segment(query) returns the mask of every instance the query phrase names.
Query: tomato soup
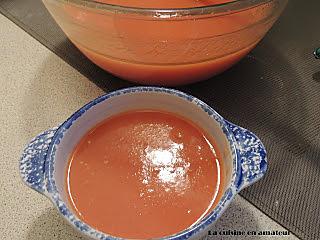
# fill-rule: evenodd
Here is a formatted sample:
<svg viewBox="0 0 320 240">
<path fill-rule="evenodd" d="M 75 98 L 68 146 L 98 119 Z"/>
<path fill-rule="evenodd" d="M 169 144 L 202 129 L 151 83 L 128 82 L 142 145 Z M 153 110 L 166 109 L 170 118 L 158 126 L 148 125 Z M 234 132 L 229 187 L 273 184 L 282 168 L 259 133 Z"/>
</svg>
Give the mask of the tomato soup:
<svg viewBox="0 0 320 240">
<path fill-rule="evenodd" d="M 116 76 L 135 82 L 146 84 L 167 85 L 171 86 L 185 84 L 207 79 L 224 71 L 236 63 L 248 53 L 261 39 L 274 20 L 268 18 L 272 9 L 272 4 L 266 4 L 241 11 L 230 11 L 230 13 L 213 15 L 208 14 L 179 17 L 173 15 L 153 16 L 131 13 L 119 13 L 111 11 L 104 11 L 68 4 L 61 6 L 54 4 L 50 1 L 44 0 L 59 24 L 64 30 L 70 39 L 92 62 Z M 189 8 L 214 5 L 230 2 L 229 0 L 102 0 L 97 0 L 98 2 L 138 8 L 159 8 L 163 9 L 180 8 Z"/>
<path fill-rule="evenodd" d="M 153 8 L 160 8 L 164 9 L 169 8 L 183 8 L 198 7 L 212 5 L 217 4 L 221 4 L 234 1 L 235 0 L 129 0 L 131 1 L 125 0 L 97 0 L 97 2 L 105 3 L 124 6 L 131 7 Z"/>
<path fill-rule="evenodd" d="M 193 123 L 175 114 L 160 111 L 142 110 L 122 113 L 107 119 L 90 130 L 80 141 L 75 148 L 69 160 L 66 182 L 68 189 L 69 201 L 80 219 L 97 229 L 113 236 L 132 239 L 142 239 L 163 237 L 177 233 L 195 224 L 208 214 L 220 198 L 223 181 L 221 160 L 213 139 L 200 128 Z"/>
</svg>

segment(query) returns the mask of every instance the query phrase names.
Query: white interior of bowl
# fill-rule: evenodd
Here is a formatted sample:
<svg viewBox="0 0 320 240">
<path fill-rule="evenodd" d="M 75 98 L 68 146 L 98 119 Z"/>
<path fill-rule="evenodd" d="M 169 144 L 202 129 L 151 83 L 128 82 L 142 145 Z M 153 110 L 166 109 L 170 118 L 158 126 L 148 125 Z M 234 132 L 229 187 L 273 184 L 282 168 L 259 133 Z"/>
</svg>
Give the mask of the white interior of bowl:
<svg viewBox="0 0 320 240">
<path fill-rule="evenodd" d="M 97 124 L 109 117 L 122 112 L 138 109 L 147 109 L 162 110 L 179 114 L 179 115 L 191 120 L 199 126 L 215 139 L 217 147 L 223 161 L 223 165 L 221 174 L 224 181 L 222 184 L 224 190 L 231 184 L 233 161 L 230 147 L 226 137 L 219 124 L 197 105 L 183 98 L 172 94 L 156 92 L 134 92 L 112 97 L 92 107 L 79 117 L 65 133 L 56 151 L 55 156 L 54 174 L 56 185 L 62 199 L 73 212 L 68 200 L 66 181 L 68 162 L 71 154 L 76 145 L 85 134 Z"/>
</svg>

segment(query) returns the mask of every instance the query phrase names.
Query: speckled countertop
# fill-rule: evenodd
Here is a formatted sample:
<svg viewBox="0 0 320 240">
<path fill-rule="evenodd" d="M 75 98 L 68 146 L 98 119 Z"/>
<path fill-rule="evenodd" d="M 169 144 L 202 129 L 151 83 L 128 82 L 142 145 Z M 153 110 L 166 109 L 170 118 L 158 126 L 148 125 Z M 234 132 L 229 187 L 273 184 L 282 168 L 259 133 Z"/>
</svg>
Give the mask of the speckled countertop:
<svg viewBox="0 0 320 240">
<path fill-rule="evenodd" d="M 26 143 L 38 133 L 56 125 L 64 120 L 71 114 L 84 104 L 102 94 L 102 91 L 78 72 L 10 21 L 0 14 L 0 121 L 1 125 L 0 132 L 1 139 L 0 150 L 0 240 L 39 240 L 48 239 L 60 240 L 83 239 L 58 214 L 48 199 L 25 186 L 19 176 L 18 161 L 22 150 Z M 287 231 L 280 226 L 238 195 L 235 200 L 212 230 L 217 232 L 230 230 L 249 231 L 272 230 Z M 252 239 L 257 240 L 270 239 L 293 240 L 298 238 L 292 235 L 285 237 L 247 236 L 236 237 L 210 236 L 209 239 Z"/>
</svg>

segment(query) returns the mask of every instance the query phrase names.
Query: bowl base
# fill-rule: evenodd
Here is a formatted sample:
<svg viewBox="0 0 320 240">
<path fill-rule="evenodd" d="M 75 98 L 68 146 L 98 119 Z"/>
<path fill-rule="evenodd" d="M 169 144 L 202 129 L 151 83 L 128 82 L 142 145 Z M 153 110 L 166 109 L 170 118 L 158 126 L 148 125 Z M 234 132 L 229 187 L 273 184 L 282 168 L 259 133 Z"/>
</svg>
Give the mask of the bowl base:
<svg viewBox="0 0 320 240">
<path fill-rule="evenodd" d="M 81 52 L 94 63 L 103 69 L 120 78 L 133 82 L 141 84 L 150 85 L 171 86 L 175 86 L 193 83 L 206 80 L 228 69 L 243 58 L 246 55 L 255 47 L 258 41 L 245 48 L 234 53 L 217 59 L 194 63 L 169 65 L 161 64 L 146 64 L 123 61 L 113 59 L 88 49 L 75 41 L 72 41 Z"/>
</svg>

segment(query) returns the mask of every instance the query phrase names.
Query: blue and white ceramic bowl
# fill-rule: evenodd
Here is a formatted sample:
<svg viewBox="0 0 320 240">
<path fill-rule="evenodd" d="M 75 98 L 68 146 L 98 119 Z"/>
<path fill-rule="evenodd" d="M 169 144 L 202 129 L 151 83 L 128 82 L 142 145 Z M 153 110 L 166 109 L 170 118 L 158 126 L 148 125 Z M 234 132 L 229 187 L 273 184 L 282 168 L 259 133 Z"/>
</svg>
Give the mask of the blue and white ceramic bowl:
<svg viewBox="0 0 320 240">
<path fill-rule="evenodd" d="M 66 170 L 69 157 L 75 146 L 85 133 L 97 124 L 110 116 L 126 111 L 137 109 L 158 109 L 176 113 L 189 119 L 203 128 L 207 133 L 213 135 L 224 162 L 224 169 L 225 183 L 223 187 L 224 193 L 218 204 L 211 213 L 197 224 L 174 235 L 168 237 L 165 239 L 205 239 L 209 228 L 221 215 L 239 191 L 263 177 L 267 169 L 266 154 L 265 148 L 259 139 L 251 132 L 227 121 L 205 103 L 194 97 L 176 90 L 152 87 L 136 87 L 116 91 L 97 98 L 83 107 L 57 128 L 51 129 L 42 133 L 33 139 L 24 150 L 20 163 L 20 171 L 23 181 L 31 188 L 43 194 L 49 198 L 63 217 L 77 230 L 91 239 L 120 239 L 100 232 L 78 219 L 68 202 L 67 191 L 65 181 Z"/>
</svg>

